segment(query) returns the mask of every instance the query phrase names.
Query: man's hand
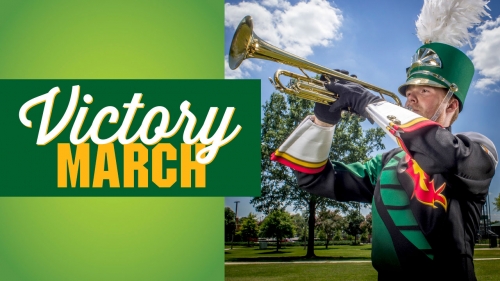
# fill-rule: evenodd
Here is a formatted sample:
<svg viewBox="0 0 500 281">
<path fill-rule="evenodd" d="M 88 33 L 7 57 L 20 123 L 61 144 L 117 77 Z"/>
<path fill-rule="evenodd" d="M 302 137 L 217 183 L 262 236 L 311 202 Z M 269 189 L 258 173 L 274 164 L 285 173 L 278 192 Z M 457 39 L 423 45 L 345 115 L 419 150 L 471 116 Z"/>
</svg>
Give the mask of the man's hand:
<svg viewBox="0 0 500 281">
<path fill-rule="evenodd" d="M 332 103 L 328 109 L 329 115 L 326 111 L 323 106 L 316 110 L 316 105 L 314 109 L 314 114 L 322 121 L 329 123 L 332 121 L 336 121 L 335 125 L 340 119 L 340 112 L 343 110 L 348 110 L 366 118 L 371 118 L 366 112 L 366 106 L 375 102 L 382 101 L 383 99 L 373 94 L 362 86 L 353 82 L 340 79 L 336 80 L 335 78 L 331 77 L 328 79 L 322 76 L 321 80 L 325 81 L 330 80 L 330 82 L 325 84 L 325 89 L 338 95 L 340 97 L 333 103 Z M 349 75 L 349 72 L 342 70 L 336 70 L 344 74 Z M 351 77 L 357 77 L 356 75 L 352 74 Z M 316 114 L 318 110 L 318 114 Z M 330 120 L 323 120 L 328 119 Z"/>
<path fill-rule="evenodd" d="M 370 118 L 365 109 L 368 104 L 374 103 L 379 101 L 383 101 L 383 99 L 373 94 L 362 86 L 356 83 L 344 80 L 340 80 L 336 81 L 330 78 L 330 83 L 325 84 L 325 88 L 339 96 L 338 100 L 333 103 L 332 104 L 329 109 L 331 113 L 347 109 L 361 116 L 366 118 Z M 347 75 L 348 75 L 348 71 L 339 71 Z M 316 109 L 315 112 L 316 115 Z"/>
<path fill-rule="evenodd" d="M 336 124 L 332 124 L 324 122 L 320 120 L 316 116 L 312 116 L 311 119 L 313 122 L 314 123 L 319 126 L 326 127 L 331 127 L 335 125 Z"/>
<path fill-rule="evenodd" d="M 319 103 L 315 103 L 314 112 L 316 118 L 315 123 L 321 126 L 332 126 L 336 124 L 340 121 L 341 117 L 341 109 L 333 111 L 334 112 L 330 111 L 331 105 L 327 105 Z M 319 121 L 321 122 L 316 122 Z"/>
<path fill-rule="evenodd" d="M 341 114 L 342 110 L 346 110 L 349 108 L 343 108 L 335 110 L 331 110 L 331 105 L 327 105 L 319 103 L 315 103 L 314 111 L 315 117 L 315 123 L 322 126 L 329 125 L 331 126 L 337 124 L 341 118 Z M 321 75 L 320 80 L 326 82 L 330 81 L 330 83 L 334 83 L 335 78 L 330 76 L 327 78 L 323 75 Z M 335 69 L 335 70 L 344 74 L 349 75 L 349 72 L 344 70 Z M 352 77 L 358 77 L 353 74 Z M 345 82 L 345 80 L 341 80 Z"/>
</svg>

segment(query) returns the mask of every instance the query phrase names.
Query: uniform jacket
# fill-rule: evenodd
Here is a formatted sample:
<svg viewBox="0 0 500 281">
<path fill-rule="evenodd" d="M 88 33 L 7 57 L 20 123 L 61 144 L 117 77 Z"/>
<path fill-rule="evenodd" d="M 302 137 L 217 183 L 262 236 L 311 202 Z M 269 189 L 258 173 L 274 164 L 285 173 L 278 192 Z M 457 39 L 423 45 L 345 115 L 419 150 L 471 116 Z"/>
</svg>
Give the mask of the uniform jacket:
<svg viewBox="0 0 500 281">
<path fill-rule="evenodd" d="M 400 280 L 419 279 L 436 280 L 475 280 L 473 261 L 475 236 L 478 230 L 481 211 L 496 167 L 497 156 L 491 141 L 478 133 L 467 133 L 454 135 L 448 130 L 437 126 L 433 126 L 400 135 L 407 151 L 398 148 L 377 156 L 365 163 L 344 164 L 336 162 L 328 163 L 320 173 L 312 174 L 295 171 L 299 186 L 308 192 L 342 201 L 354 201 L 372 204 L 372 262 L 381 280 L 395 279 Z"/>
</svg>

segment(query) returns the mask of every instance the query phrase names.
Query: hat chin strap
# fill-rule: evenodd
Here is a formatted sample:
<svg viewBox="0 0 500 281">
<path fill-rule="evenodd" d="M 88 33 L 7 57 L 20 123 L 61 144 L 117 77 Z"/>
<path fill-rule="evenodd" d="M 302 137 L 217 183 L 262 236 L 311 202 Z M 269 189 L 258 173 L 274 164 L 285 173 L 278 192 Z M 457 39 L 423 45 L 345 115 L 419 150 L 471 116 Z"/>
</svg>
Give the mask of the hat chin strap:
<svg viewBox="0 0 500 281">
<path fill-rule="evenodd" d="M 436 121 L 445 109 L 448 104 L 449 101 L 453 95 L 454 92 L 450 89 L 449 89 L 445 97 L 442 101 L 435 113 L 430 120 L 435 121 Z"/>
</svg>

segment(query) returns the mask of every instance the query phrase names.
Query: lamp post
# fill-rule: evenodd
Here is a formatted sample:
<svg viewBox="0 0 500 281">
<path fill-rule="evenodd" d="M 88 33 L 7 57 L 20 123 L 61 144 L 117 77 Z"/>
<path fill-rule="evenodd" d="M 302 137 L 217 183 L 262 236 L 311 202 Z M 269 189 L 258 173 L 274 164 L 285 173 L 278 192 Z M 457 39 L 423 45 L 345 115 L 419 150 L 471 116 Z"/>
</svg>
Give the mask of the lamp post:
<svg viewBox="0 0 500 281">
<path fill-rule="evenodd" d="M 237 228 L 237 222 L 238 224 L 237 217 L 238 203 L 241 201 L 235 201 L 234 203 L 236 204 L 235 213 L 235 227 L 232 232 L 231 247 L 231 251 L 233 248 L 233 244 L 235 232 Z"/>
<path fill-rule="evenodd" d="M 487 195 L 488 205 L 488 217 L 489 221 L 488 228 L 491 232 L 491 214 L 490 203 L 489 194 Z"/>
</svg>

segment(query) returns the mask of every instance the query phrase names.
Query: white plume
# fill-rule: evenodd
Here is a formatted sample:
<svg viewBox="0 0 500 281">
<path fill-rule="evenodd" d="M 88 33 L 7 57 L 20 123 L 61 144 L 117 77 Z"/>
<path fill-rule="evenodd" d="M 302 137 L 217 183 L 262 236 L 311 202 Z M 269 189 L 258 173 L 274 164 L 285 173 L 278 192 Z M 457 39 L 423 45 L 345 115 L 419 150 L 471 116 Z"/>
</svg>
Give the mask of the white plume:
<svg viewBox="0 0 500 281">
<path fill-rule="evenodd" d="M 456 47 L 460 47 L 467 43 L 470 45 L 470 39 L 471 35 L 467 29 L 481 23 L 481 16 L 490 16 L 486 11 L 489 0 L 424 0 L 424 4 L 421 13 L 416 22 L 417 36 L 422 43 L 439 42 L 451 45 Z"/>
</svg>

